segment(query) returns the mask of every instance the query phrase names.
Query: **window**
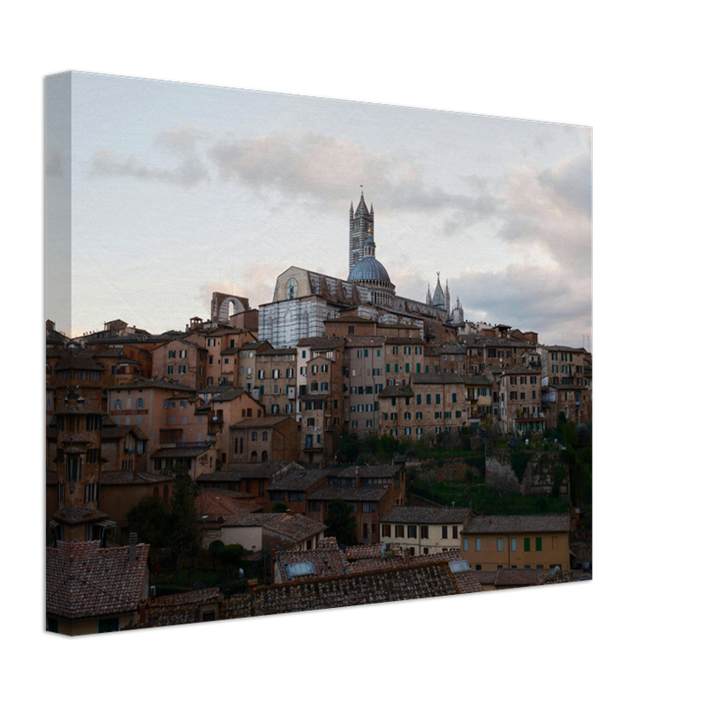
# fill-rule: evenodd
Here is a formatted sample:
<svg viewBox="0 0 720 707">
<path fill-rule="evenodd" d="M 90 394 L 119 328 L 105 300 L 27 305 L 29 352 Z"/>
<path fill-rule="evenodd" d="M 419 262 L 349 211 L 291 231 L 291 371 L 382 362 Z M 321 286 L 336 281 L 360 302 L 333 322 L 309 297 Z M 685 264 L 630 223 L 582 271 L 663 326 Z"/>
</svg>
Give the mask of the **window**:
<svg viewBox="0 0 720 707">
<path fill-rule="evenodd" d="M 453 526 L 452 529 L 452 533 L 453 539 L 458 539 L 458 526 Z"/>
<path fill-rule="evenodd" d="M 530 552 L 531 550 L 531 542 L 530 538 L 524 538 L 524 551 L 526 552 Z"/>
<path fill-rule="evenodd" d="M 383 524 L 382 527 L 382 533 L 383 537 L 390 537 L 391 535 L 391 526 L 389 525 Z"/>
<path fill-rule="evenodd" d="M 408 538 L 417 538 L 417 526 L 413 525 L 409 525 L 408 528 Z"/>
<path fill-rule="evenodd" d="M 497 541 L 497 551 L 500 552 L 503 550 L 503 540 L 502 538 L 498 538 Z"/>
<path fill-rule="evenodd" d="M 464 551 L 468 551 L 469 547 L 469 540 L 466 538 L 464 538 L 463 541 L 463 549 Z"/>
<path fill-rule="evenodd" d="M 482 551 L 481 550 L 481 538 L 476 538 L 475 541 L 475 550 L 478 552 Z"/>
<path fill-rule="evenodd" d="M 119 618 L 99 619 L 98 622 L 98 633 L 110 632 L 119 631 Z"/>
<path fill-rule="evenodd" d="M 516 538 L 512 538 L 511 541 L 511 551 L 515 552 L 516 550 L 517 552 L 517 540 Z"/>
<path fill-rule="evenodd" d="M 398 538 L 404 538 L 404 525 L 396 525 L 395 528 L 395 537 Z"/>
<path fill-rule="evenodd" d="M 542 537 L 536 537 L 535 542 L 535 550 L 539 552 L 540 551 L 542 551 Z"/>
<path fill-rule="evenodd" d="M 447 539 L 448 537 L 448 526 L 442 526 L 442 537 L 443 539 Z"/>
<path fill-rule="evenodd" d="M 429 537 L 429 526 L 425 525 L 424 525 L 422 526 L 421 527 L 421 539 L 428 539 Z"/>
</svg>

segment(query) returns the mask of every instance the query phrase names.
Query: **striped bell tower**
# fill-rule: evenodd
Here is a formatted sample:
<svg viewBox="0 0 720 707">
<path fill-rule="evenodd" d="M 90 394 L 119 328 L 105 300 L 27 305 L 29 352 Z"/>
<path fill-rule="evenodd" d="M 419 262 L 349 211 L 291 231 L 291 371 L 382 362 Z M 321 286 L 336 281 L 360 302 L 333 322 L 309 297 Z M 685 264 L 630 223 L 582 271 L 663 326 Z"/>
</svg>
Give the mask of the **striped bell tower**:
<svg viewBox="0 0 720 707">
<path fill-rule="evenodd" d="M 363 250 L 369 233 L 374 239 L 374 213 L 372 203 L 369 212 L 365 202 L 363 193 L 361 191 L 361 197 L 357 209 L 353 211 L 353 206 L 352 201 L 350 206 L 349 223 L 349 268 L 348 275 L 352 270 L 356 263 L 363 258 Z"/>
</svg>

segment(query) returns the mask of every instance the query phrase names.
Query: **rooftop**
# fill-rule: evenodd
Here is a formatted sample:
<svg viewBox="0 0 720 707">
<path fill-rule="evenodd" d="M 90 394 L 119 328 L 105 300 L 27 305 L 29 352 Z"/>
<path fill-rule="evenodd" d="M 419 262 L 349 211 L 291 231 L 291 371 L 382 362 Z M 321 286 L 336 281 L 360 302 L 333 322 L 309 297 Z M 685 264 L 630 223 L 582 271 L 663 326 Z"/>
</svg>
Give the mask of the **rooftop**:
<svg viewBox="0 0 720 707">
<path fill-rule="evenodd" d="M 568 532 L 570 528 L 569 516 L 565 514 L 545 514 L 541 515 L 480 516 L 473 517 L 463 530 L 463 534 L 504 533 Z"/>
<path fill-rule="evenodd" d="M 137 544 L 135 562 L 129 563 L 129 547 L 101 548 L 100 541 L 73 543 L 60 541 L 57 548 L 46 548 L 46 610 L 49 615 L 71 620 L 132 613 L 137 607 L 142 597 L 146 568 L 150 546 L 146 544 Z"/>
<path fill-rule="evenodd" d="M 414 506 L 405 506 L 391 509 L 386 515 L 381 518 L 381 523 L 426 524 L 464 524 L 472 517 L 473 511 L 469 508 L 441 508 Z"/>
</svg>

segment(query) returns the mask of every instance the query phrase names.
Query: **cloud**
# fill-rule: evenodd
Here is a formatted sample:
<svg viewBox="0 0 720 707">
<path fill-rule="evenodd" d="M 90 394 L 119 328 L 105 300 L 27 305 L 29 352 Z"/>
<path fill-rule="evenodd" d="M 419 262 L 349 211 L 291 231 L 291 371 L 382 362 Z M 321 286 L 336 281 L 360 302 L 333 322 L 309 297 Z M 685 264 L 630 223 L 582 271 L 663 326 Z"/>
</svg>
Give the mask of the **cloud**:
<svg viewBox="0 0 720 707">
<path fill-rule="evenodd" d="M 185 155 L 195 153 L 199 142 L 206 136 L 200 126 L 191 124 L 180 128 L 168 129 L 157 135 L 154 141 L 155 145 L 163 148 L 174 154 Z"/>
<path fill-rule="evenodd" d="M 256 189 L 274 188 L 287 193 L 324 198 L 346 198 L 349 192 L 353 192 L 365 181 L 372 184 L 378 191 L 387 187 L 389 162 L 385 156 L 349 141 L 305 133 L 292 140 L 280 135 L 268 135 L 246 139 L 223 138 L 215 143 L 208 151 L 222 178 L 235 179 Z"/>
<path fill-rule="evenodd" d="M 208 171 L 199 158 L 194 155 L 189 155 L 176 165 L 168 167 L 150 167 L 137 157 L 131 156 L 123 159 L 119 157 L 111 149 L 103 149 L 94 151 L 91 162 L 90 177 L 129 177 L 152 181 L 166 182 L 183 186 L 191 187 L 209 179 Z"/>
</svg>

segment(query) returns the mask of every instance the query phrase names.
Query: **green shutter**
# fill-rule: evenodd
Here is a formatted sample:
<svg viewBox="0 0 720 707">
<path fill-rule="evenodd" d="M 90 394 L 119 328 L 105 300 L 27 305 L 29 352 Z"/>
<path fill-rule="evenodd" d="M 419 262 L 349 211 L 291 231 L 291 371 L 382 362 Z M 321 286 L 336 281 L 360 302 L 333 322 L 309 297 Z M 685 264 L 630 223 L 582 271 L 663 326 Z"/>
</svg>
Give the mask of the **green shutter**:
<svg viewBox="0 0 720 707">
<path fill-rule="evenodd" d="M 416 365 L 416 372 L 419 373 L 421 372 L 421 365 L 422 364 L 418 363 Z"/>
<path fill-rule="evenodd" d="M 530 552 L 531 548 L 531 542 L 530 538 L 525 538 L 524 541 L 524 551 L 526 552 Z"/>
<path fill-rule="evenodd" d="M 386 365 L 386 372 L 390 373 L 390 365 L 388 362 Z"/>
<path fill-rule="evenodd" d="M 535 545 L 536 547 L 536 551 L 542 551 L 542 538 L 540 537 L 536 537 L 536 541 Z"/>
</svg>

